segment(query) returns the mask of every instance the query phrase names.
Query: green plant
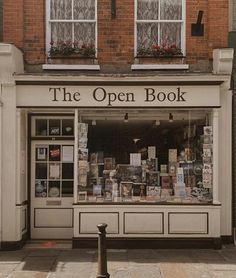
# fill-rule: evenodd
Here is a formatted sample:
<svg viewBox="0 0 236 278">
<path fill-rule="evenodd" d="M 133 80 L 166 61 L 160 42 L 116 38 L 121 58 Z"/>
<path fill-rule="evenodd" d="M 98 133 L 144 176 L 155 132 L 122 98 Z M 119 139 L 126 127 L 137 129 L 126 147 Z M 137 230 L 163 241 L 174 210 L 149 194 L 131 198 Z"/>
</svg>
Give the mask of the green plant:
<svg viewBox="0 0 236 278">
<path fill-rule="evenodd" d="M 78 55 L 84 57 L 94 57 L 96 53 L 96 50 L 93 44 L 85 44 L 80 45 L 76 42 L 72 43 L 71 41 L 60 41 L 56 42 L 56 43 L 52 41 L 50 44 L 50 48 L 49 53 L 50 57 L 61 56 L 67 56 Z"/>
<path fill-rule="evenodd" d="M 159 44 L 155 44 L 151 46 L 153 47 L 145 48 L 147 47 L 142 47 L 138 48 L 137 55 L 140 56 L 150 56 L 159 57 L 178 56 L 182 56 L 183 54 L 181 48 L 177 47 L 176 44 L 166 45 L 168 44 L 157 45 Z"/>
</svg>

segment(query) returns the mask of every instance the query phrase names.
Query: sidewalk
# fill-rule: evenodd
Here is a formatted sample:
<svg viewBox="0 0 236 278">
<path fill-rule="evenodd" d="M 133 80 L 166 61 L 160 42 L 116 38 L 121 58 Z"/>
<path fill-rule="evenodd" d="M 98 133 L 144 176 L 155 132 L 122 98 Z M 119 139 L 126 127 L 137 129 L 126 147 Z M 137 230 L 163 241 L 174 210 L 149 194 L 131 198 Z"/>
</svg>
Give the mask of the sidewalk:
<svg viewBox="0 0 236 278">
<path fill-rule="evenodd" d="M 236 278 L 236 248 L 232 245 L 226 245 L 220 250 L 195 250 L 191 249 L 187 250 L 170 250 L 146 249 L 142 250 L 138 249 L 132 250 L 108 250 L 108 270 L 111 278 L 207 278 L 211 277 L 224 278 Z M 24 249 L 18 251 L 0 252 L 0 278 L 6 277 L 15 278 L 96 278 L 97 270 L 97 251 L 94 249 L 73 249 L 57 246 L 53 248 L 35 248 L 26 245 Z"/>
</svg>

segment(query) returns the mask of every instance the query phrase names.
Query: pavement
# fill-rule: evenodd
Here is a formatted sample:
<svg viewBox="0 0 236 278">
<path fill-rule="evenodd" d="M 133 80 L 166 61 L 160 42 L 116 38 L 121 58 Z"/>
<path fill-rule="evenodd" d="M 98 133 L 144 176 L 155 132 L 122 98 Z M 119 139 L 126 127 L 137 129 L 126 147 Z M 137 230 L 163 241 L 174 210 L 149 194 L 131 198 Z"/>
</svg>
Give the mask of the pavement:
<svg viewBox="0 0 236 278">
<path fill-rule="evenodd" d="M 108 272 L 111 278 L 214 278 L 236 278 L 236 247 L 233 245 L 224 245 L 221 250 L 203 249 L 131 249 L 127 250 L 121 249 L 115 249 L 107 250 L 108 264 Z M 16 251 L 0 251 L 0 278 L 6 277 L 11 278 L 96 278 L 97 274 L 97 249 L 71 249 L 70 244 L 59 244 L 48 242 L 43 244 L 27 244 L 23 249 Z"/>
</svg>

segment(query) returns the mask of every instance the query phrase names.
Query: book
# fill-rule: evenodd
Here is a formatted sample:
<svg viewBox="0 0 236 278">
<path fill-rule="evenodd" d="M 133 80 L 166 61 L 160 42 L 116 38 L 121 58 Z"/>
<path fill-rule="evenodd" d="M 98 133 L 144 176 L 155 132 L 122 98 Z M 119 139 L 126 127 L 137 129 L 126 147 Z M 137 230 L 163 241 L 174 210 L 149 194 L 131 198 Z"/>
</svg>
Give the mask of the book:
<svg viewBox="0 0 236 278">
<path fill-rule="evenodd" d="M 141 153 L 130 153 L 130 165 L 135 166 L 141 166 Z"/>
<path fill-rule="evenodd" d="M 186 196 L 185 184 L 183 183 L 178 183 L 180 184 L 175 184 L 174 189 L 174 193 L 175 197 L 185 198 Z"/>
<path fill-rule="evenodd" d="M 156 147 L 154 146 L 148 146 L 148 159 L 155 159 L 156 157 Z"/>
<path fill-rule="evenodd" d="M 178 166 L 177 162 L 169 162 L 169 168 L 168 166 L 169 170 L 169 175 L 172 176 L 176 175 L 177 170 L 177 166 Z"/>
<path fill-rule="evenodd" d="M 213 127 L 211 126 L 205 126 L 203 127 L 204 135 L 213 135 Z"/>
<path fill-rule="evenodd" d="M 167 169 L 168 171 L 168 166 L 165 164 L 161 164 L 160 167 L 160 172 L 163 173 L 167 173 L 168 172 Z"/>
<path fill-rule="evenodd" d="M 177 162 L 177 149 L 169 149 L 168 152 L 168 158 L 169 162 Z"/>
<path fill-rule="evenodd" d="M 147 177 L 146 181 L 148 186 L 160 186 L 160 173 L 157 171 L 150 171 L 147 173 Z"/>
<path fill-rule="evenodd" d="M 86 133 L 87 135 L 88 131 L 88 124 L 84 123 L 78 123 L 78 130 L 79 134 L 81 134 Z"/>
<path fill-rule="evenodd" d="M 97 164 L 98 160 L 98 158 L 97 153 L 90 153 L 90 163 L 93 164 Z"/>
<path fill-rule="evenodd" d="M 90 164 L 90 177 L 93 178 L 98 178 L 98 164 Z"/>
<path fill-rule="evenodd" d="M 78 151 L 78 158 L 79 160 L 83 160 L 87 161 L 88 159 L 88 149 L 86 148 L 79 148 Z"/>
<path fill-rule="evenodd" d="M 94 196 L 98 197 L 102 195 L 102 185 L 100 184 L 97 184 L 93 185 L 93 196 Z"/>
<path fill-rule="evenodd" d="M 161 187 L 157 186 L 147 186 L 147 191 L 146 195 L 149 196 L 154 196 L 156 197 L 161 195 Z"/>
<path fill-rule="evenodd" d="M 123 199 L 124 200 L 131 200 L 132 198 L 132 182 L 124 181 L 120 183 L 120 188 L 121 196 Z"/>
<path fill-rule="evenodd" d="M 79 191 L 78 194 L 78 202 L 85 201 L 87 201 L 87 191 Z"/>
<path fill-rule="evenodd" d="M 112 170 L 113 168 L 113 166 L 114 158 L 110 157 L 106 157 L 105 159 L 104 157 L 104 170 Z"/>
<path fill-rule="evenodd" d="M 133 183 L 132 190 L 132 199 L 137 201 L 140 200 L 141 196 L 141 187 L 142 183 Z"/>
<path fill-rule="evenodd" d="M 164 189 L 170 188 L 170 177 L 168 176 L 161 176 L 161 187 Z"/>
<path fill-rule="evenodd" d="M 138 183 L 142 182 L 142 167 L 140 166 L 133 166 L 126 164 L 118 164 L 117 167 L 117 179 L 118 177 L 121 181 L 125 181 L 136 182 Z"/>
<path fill-rule="evenodd" d="M 149 171 L 158 171 L 158 159 L 156 158 L 150 158 L 152 159 L 147 159 L 146 162 L 146 169 L 147 173 Z"/>
</svg>

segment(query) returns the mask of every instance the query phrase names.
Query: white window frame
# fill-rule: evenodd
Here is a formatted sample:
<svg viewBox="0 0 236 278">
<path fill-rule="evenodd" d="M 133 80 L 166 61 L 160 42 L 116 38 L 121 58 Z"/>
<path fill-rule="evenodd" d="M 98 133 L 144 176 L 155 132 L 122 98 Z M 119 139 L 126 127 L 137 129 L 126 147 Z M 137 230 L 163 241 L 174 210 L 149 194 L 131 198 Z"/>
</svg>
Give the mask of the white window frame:
<svg viewBox="0 0 236 278">
<path fill-rule="evenodd" d="M 186 0 L 182 0 L 182 19 L 180 20 L 159 20 L 161 19 L 155 20 L 138 20 L 137 17 L 137 1 L 139 0 L 134 0 L 135 4 L 135 20 L 134 29 L 135 27 L 134 34 L 134 55 L 137 56 L 137 42 L 138 38 L 137 33 L 137 24 L 140 23 L 144 22 L 147 23 L 153 23 L 170 22 L 182 23 L 181 34 L 181 49 L 183 53 L 183 55 L 186 55 Z M 160 0 L 159 1 L 159 14 L 158 18 L 160 18 Z M 159 26 L 158 28 L 160 28 Z M 159 38 L 158 39 L 159 41 Z"/>
<path fill-rule="evenodd" d="M 85 19 L 81 20 L 77 20 L 73 19 L 74 0 L 70 0 L 72 1 L 72 19 L 64 20 L 54 19 L 55 20 L 50 19 L 50 4 L 51 0 L 46 0 L 46 7 L 45 5 L 46 11 L 46 56 L 48 56 L 48 53 L 50 49 L 51 35 L 51 23 L 56 22 L 60 22 L 79 23 L 90 22 L 95 23 L 95 46 L 96 52 L 95 57 L 97 57 L 97 0 L 93 0 L 95 1 L 95 19 L 93 20 L 87 20 Z M 72 23 L 72 41 L 74 41 L 74 26 Z"/>
</svg>

